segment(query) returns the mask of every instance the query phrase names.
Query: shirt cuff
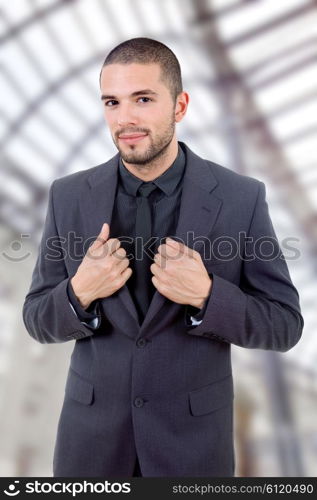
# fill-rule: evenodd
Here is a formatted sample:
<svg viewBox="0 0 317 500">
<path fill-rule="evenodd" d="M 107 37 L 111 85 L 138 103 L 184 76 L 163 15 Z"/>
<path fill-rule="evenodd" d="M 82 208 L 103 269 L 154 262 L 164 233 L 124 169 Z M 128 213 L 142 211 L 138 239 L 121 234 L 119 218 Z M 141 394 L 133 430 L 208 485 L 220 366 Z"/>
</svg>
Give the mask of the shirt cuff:
<svg viewBox="0 0 317 500">
<path fill-rule="evenodd" d="M 210 294 L 205 301 L 204 305 L 202 309 L 197 308 L 191 305 L 187 305 L 186 308 L 186 325 L 189 326 L 196 326 L 202 323 L 205 312 L 207 308 L 210 297 Z"/>
<path fill-rule="evenodd" d="M 73 288 L 69 279 L 67 286 L 67 292 L 69 300 L 69 303 L 74 313 L 83 324 L 91 329 L 95 329 L 99 328 L 101 322 L 100 305 L 98 299 L 92 302 L 87 309 L 84 309 L 79 302 L 74 292 Z"/>
</svg>

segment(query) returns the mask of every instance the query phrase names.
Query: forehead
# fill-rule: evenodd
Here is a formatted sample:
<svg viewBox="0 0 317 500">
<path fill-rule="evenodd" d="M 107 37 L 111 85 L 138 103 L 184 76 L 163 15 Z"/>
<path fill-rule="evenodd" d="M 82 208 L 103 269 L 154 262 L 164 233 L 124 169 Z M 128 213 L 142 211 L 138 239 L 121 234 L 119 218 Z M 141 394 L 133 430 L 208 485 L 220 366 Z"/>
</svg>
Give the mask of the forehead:
<svg viewBox="0 0 317 500">
<path fill-rule="evenodd" d="M 119 94 L 130 94 L 138 90 L 146 88 L 150 88 L 161 94 L 167 86 L 160 80 L 161 76 L 161 68 L 157 63 L 145 64 L 132 63 L 130 64 L 112 64 L 105 66 L 102 70 L 100 82 L 102 92 L 118 95 Z"/>
</svg>

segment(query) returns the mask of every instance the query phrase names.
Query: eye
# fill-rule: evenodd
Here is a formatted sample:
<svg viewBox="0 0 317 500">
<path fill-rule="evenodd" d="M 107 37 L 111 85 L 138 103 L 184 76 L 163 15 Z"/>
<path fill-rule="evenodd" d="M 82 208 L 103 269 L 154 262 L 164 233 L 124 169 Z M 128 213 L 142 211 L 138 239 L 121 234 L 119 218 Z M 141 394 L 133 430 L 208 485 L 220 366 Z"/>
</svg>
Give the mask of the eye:
<svg viewBox="0 0 317 500">
<path fill-rule="evenodd" d="M 152 101 L 152 99 L 147 97 L 140 97 L 139 100 L 141 99 L 146 100 L 142 102 L 148 102 Z"/>
<path fill-rule="evenodd" d="M 105 102 L 105 106 L 110 107 L 115 106 L 113 105 L 117 104 L 118 101 L 114 100 L 109 100 Z"/>
</svg>

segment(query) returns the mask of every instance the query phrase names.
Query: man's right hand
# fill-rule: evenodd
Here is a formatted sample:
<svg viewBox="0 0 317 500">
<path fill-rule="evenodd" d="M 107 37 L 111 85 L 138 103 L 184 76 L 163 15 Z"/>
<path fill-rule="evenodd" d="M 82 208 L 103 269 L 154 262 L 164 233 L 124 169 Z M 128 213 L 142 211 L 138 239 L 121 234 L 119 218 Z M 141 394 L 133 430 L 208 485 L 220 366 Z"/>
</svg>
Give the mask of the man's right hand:
<svg viewBox="0 0 317 500">
<path fill-rule="evenodd" d="M 75 294 L 81 305 L 85 309 L 89 306 L 92 301 L 98 298 L 104 298 L 109 296 L 122 287 L 131 276 L 133 270 L 129 267 L 129 260 L 126 256 L 126 252 L 124 248 L 120 247 L 121 243 L 117 238 L 108 239 L 109 235 L 109 225 L 104 223 L 100 233 L 96 239 L 89 248 L 77 270 L 76 274 L 71 278 L 71 284 Z"/>
</svg>

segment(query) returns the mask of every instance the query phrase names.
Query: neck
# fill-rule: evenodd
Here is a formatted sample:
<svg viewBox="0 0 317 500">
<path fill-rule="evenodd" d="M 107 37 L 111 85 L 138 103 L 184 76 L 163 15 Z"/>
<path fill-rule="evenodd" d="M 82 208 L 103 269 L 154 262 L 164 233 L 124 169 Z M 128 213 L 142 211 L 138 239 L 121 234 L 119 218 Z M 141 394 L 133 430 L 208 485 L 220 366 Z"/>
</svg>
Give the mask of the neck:
<svg viewBox="0 0 317 500">
<path fill-rule="evenodd" d="M 126 168 L 134 175 L 146 182 L 151 181 L 155 179 L 164 173 L 172 164 L 175 160 L 177 156 L 178 152 L 178 142 L 175 136 L 166 150 L 159 156 L 150 162 L 142 165 L 135 164 L 131 164 L 126 162 L 122 159 L 122 161 Z"/>
</svg>

